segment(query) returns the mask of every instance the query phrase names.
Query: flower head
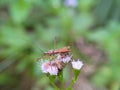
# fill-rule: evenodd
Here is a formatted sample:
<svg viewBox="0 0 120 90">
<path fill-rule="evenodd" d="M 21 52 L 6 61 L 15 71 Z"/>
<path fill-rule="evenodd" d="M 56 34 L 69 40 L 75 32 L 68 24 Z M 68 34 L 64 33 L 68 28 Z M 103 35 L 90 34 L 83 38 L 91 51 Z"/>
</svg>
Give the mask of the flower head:
<svg viewBox="0 0 120 90">
<path fill-rule="evenodd" d="M 72 56 L 68 55 L 66 56 L 61 60 L 65 63 L 68 63 L 71 59 Z"/>
<path fill-rule="evenodd" d="M 57 66 L 50 66 L 48 69 L 49 74 L 52 75 L 57 75 L 58 74 L 58 70 Z"/>
<path fill-rule="evenodd" d="M 64 67 L 64 63 L 60 60 L 54 60 L 53 62 L 52 60 L 52 65 L 53 65 L 57 66 L 58 70 L 62 70 Z"/>
<path fill-rule="evenodd" d="M 41 69 L 43 73 L 48 73 L 48 70 L 50 66 L 50 62 L 46 62 L 41 65 Z"/>
<path fill-rule="evenodd" d="M 51 75 L 57 75 L 58 73 L 58 69 L 56 65 L 54 65 L 50 62 L 46 62 L 42 64 L 41 69 L 43 73 L 49 73 Z"/>
<path fill-rule="evenodd" d="M 69 63 L 67 62 L 71 61 L 72 55 L 66 55 L 63 57 L 62 55 L 58 54 L 57 55 L 56 60 L 62 61 L 64 63 Z"/>
<path fill-rule="evenodd" d="M 72 61 L 71 64 L 72 62 L 72 67 L 75 69 L 80 70 L 82 68 L 83 64 L 83 62 L 79 60 L 77 61 Z"/>
</svg>

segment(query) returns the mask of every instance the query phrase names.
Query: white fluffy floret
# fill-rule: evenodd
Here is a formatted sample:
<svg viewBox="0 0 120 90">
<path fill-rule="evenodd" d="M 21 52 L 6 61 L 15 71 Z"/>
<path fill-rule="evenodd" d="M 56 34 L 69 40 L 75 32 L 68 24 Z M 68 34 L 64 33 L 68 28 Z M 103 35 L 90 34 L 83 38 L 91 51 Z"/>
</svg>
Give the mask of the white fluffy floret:
<svg viewBox="0 0 120 90">
<path fill-rule="evenodd" d="M 79 60 L 75 61 L 70 62 L 72 63 L 72 67 L 75 69 L 80 70 L 82 68 L 83 64 L 83 62 Z"/>
</svg>

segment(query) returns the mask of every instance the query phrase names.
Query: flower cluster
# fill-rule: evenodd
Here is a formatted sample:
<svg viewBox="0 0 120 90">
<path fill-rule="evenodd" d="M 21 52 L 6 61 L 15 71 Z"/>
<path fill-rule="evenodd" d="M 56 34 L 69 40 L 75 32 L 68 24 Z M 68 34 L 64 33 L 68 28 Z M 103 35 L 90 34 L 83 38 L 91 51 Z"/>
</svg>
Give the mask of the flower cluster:
<svg viewBox="0 0 120 90">
<path fill-rule="evenodd" d="M 68 54 L 56 54 L 55 58 L 51 60 L 45 61 L 47 62 L 42 63 L 41 68 L 42 72 L 45 73 L 49 73 L 51 75 L 58 75 L 59 71 L 60 71 L 64 68 L 66 64 L 71 63 L 73 68 L 77 70 L 80 70 L 83 65 L 82 61 L 78 60 L 76 61 L 72 59 L 72 55 L 71 55 L 67 53 Z"/>
</svg>

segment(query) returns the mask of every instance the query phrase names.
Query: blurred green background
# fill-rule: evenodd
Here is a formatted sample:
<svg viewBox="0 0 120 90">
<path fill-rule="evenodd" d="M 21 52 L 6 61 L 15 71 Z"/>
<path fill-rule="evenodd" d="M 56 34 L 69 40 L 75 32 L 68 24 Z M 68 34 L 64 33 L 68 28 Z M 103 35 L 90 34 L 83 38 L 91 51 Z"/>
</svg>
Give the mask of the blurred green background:
<svg viewBox="0 0 120 90">
<path fill-rule="evenodd" d="M 39 67 L 37 67 L 36 62 L 37 58 L 41 58 L 43 51 L 46 51 L 50 49 L 58 48 L 66 46 L 70 46 L 73 55 L 75 59 L 79 58 L 84 61 L 84 66 L 81 72 L 81 74 L 75 86 L 74 85 L 74 90 L 120 90 L 120 21 L 120 0 L 70 0 L 73 1 L 72 3 L 68 3 L 69 0 L 0 0 L 0 90 L 54 90 L 50 84 L 50 82 L 47 77 L 42 74 Z M 66 83 L 65 81 L 66 88 L 68 84 L 69 86 L 69 81 L 67 77 L 71 74 L 70 68 L 64 71 L 69 72 L 65 74 Z M 56 81 L 56 83 L 59 87 L 59 82 Z"/>
</svg>

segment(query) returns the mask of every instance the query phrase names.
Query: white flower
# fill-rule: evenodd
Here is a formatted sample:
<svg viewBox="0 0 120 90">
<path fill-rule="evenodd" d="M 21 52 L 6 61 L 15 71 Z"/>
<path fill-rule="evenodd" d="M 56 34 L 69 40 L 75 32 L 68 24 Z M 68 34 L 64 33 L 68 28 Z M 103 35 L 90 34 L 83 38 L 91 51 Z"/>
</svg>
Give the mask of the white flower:
<svg viewBox="0 0 120 90">
<path fill-rule="evenodd" d="M 41 69 L 43 73 L 49 73 L 51 75 L 57 75 L 58 73 L 58 69 L 56 65 L 52 65 L 52 63 L 50 62 L 46 62 L 42 64 Z"/>
<path fill-rule="evenodd" d="M 58 74 L 58 70 L 57 66 L 51 66 L 48 68 L 48 72 L 51 74 L 49 75 L 57 75 Z"/>
<path fill-rule="evenodd" d="M 41 69 L 43 73 L 48 73 L 48 69 L 50 68 L 50 62 L 46 62 L 41 65 Z"/>
<path fill-rule="evenodd" d="M 66 56 L 61 60 L 65 63 L 68 63 L 71 59 L 72 56 L 66 55 L 68 56 Z"/>
<path fill-rule="evenodd" d="M 65 0 L 64 3 L 65 6 L 76 7 L 77 5 L 77 0 Z"/>
<path fill-rule="evenodd" d="M 72 67 L 75 69 L 80 70 L 81 69 L 83 65 L 82 61 L 78 60 L 79 61 L 72 61 L 71 64 L 72 62 Z"/>
</svg>

